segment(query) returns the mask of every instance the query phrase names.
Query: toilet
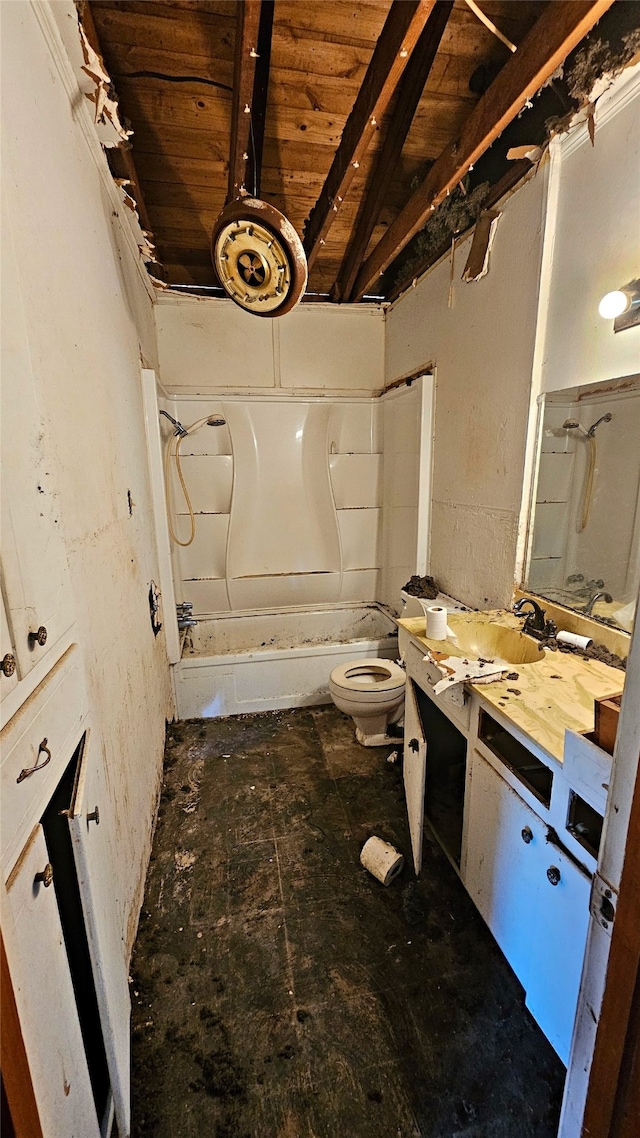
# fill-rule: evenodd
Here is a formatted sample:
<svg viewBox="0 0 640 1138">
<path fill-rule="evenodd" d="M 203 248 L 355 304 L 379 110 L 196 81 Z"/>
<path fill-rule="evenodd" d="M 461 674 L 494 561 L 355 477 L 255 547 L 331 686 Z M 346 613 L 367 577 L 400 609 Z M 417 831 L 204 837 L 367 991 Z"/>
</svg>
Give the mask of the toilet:
<svg viewBox="0 0 640 1138">
<path fill-rule="evenodd" d="M 363 746 L 380 746 L 397 743 L 399 738 L 387 735 L 387 727 L 400 721 L 403 716 L 406 678 L 404 670 L 392 661 L 379 658 L 352 661 L 334 668 L 330 675 L 329 690 L 335 705 L 344 713 L 352 717 L 356 726 L 356 738 Z"/>
</svg>

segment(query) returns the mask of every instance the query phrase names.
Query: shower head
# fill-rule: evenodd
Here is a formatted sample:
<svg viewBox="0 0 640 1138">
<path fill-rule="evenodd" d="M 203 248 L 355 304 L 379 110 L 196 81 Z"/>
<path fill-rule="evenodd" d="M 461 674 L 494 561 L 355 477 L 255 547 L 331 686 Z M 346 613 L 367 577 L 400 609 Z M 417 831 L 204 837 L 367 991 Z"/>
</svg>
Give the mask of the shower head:
<svg viewBox="0 0 640 1138">
<path fill-rule="evenodd" d="M 587 432 L 588 437 L 594 437 L 596 429 L 600 423 L 605 422 L 610 422 L 612 419 L 612 413 L 607 413 L 601 417 L 591 426 Z"/>
<path fill-rule="evenodd" d="M 585 437 L 587 437 L 589 433 L 584 426 L 575 419 L 566 419 L 562 425 L 562 429 L 569 430 L 577 430 Z"/>
</svg>

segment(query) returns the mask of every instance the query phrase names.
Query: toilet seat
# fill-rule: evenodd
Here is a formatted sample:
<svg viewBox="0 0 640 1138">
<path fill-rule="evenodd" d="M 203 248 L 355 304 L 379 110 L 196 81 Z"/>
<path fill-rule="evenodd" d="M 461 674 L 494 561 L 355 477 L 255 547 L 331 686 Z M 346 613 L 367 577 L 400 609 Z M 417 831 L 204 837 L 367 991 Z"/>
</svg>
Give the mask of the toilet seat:
<svg viewBox="0 0 640 1138">
<path fill-rule="evenodd" d="M 330 681 L 335 687 L 357 697 L 357 693 L 361 693 L 371 702 L 381 699 L 388 699 L 390 693 L 395 692 L 405 687 L 406 679 L 404 670 L 392 661 L 378 658 L 371 658 L 350 662 L 336 667 L 331 672 Z"/>
</svg>

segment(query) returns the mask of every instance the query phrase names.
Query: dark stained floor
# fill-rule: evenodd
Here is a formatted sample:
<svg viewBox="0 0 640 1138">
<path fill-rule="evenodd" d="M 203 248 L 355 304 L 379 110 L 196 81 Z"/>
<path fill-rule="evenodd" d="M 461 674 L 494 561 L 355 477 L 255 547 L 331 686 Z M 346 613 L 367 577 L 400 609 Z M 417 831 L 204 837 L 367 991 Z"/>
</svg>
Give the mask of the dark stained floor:
<svg viewBox="0 0 640 1138">
<path fill-rule="evenodd" d="M 332 707 L 178 723 L 169 729 L 162 803 L 133 965 L 133 1136 L 161 1138 L 549 1138 L 556 1134 L 564 1069 L 523 1006 L 522 991 L 445 857 L 427 837 L 424 870 L 418 882 L 409 868 L 386 890 L 359 865 L 359 851 L 373 832 L 410 854 L 400 770 L 385 761 L 390 748 L 365 749 L 355 742 L 352 723 Z"/>
</svg>

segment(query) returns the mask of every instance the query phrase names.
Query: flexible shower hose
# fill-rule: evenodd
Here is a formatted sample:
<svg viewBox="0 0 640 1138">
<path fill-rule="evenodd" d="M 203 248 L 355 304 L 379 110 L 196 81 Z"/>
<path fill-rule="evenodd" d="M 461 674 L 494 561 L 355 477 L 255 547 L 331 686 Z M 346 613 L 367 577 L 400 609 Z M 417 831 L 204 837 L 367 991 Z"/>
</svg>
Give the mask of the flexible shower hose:
<svg viewBox="0 0 640 1138">
<path fill-rule="evenodd" d="M 210 421 L 210 415 L 196 421 L 187 428 L 185 435 L 178 433 L 169 436 L 165 451 L 165 491 L 169 532 L 172 542 L 184 548 L 190 546 L 195 538 L 196 525 L 194 512 L 182 470 L 180 458 L 180 449 L 183 438 L 199 429 L 199 428 Z M 190 518 L 190 535 L 188 541 L 181 541 L 176 535 L 172 520 L 171 497 L 171 458 L 175 459 L 176 469 Z"/>
<path fill-rule="evenodd" d="M 190 498 L 182 470 L 180 458 L 180 448 L 183 435 L 177 434 L 169 437 L 165 451 L 165 486 L 168 524 L 171 540 L 176 544 L 182 547 L 187 547 L 191 545 L 195 537 L 195 517 Z M 176 468 L 186 504 L 188 509 L 190 521 L 190 535 L 187 541 L 180 540 L 176 534 L 173 526 L 170 496 L 171 470 L 171 458 L 175 458 Z M 175 450 L 173 446 L 175 441 Z"/>
<path fill-rule="evenodd" d="M 593 486 L 597 455 L 597 446 L 595 435 L 590 435 L 588 439 L 589 445 L 588 465 L 586 473 L 582 509 L 581 520 L 578 532 L 582 532 L 586 527 L 589 517 L 593 490 Z"/>
</svg>

